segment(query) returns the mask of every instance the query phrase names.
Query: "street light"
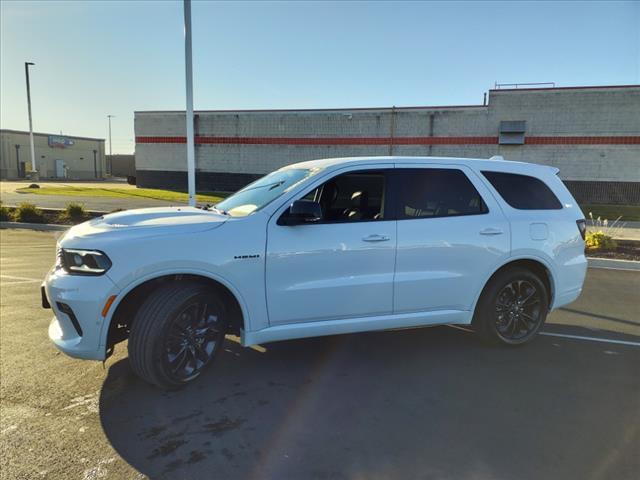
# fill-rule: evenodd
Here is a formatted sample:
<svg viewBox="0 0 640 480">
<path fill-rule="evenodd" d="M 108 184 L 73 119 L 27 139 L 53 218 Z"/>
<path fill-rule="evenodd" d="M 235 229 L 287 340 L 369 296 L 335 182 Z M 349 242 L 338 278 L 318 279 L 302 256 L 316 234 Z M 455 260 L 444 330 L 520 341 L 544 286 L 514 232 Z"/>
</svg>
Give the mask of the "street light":
<svg viewBox="0 0 640 480">
<path fill-rule="evenodd" d="M 193 111 L 193 86 L 192 63 L 192 47 L 191 24 L 191 0 L 184 0 L 184 21 L 185 43 L 185 63 L 186 97 L 186 128 L 188 191 L 188 204 L 194 207 L 196 203 L 195 182 L 195 159 L 194 136 Z"/>
<path fill-rule="evenodd" d="M 109 164 L 108 173 L 111 174 L 112 172 L 112 150 L 111 129 L 111 118 L 115 118 L 115 115 L 107 115 L 108 121 L 108 125 L 109 145 Z"/>
<path fill-rule="evenodd" d="M 29 67 L 36 64 L 32 62 L 25 62 L 26 89 L 27 89 L 28 114 L 29 124 L 30 145 L 31 161 L 31 167 L 32 172 L 37 173 L 36 167 L 34 142 L 32 122 L 32 114 L 31 107 L 30 88 L 29 71 Z"/>
</svg>

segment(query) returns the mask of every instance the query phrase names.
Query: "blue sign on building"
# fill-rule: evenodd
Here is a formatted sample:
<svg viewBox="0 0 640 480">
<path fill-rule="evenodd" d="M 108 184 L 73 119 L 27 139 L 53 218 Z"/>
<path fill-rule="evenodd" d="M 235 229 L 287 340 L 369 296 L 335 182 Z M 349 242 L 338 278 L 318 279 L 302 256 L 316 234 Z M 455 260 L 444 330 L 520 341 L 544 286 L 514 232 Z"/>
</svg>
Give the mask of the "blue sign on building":
<svg viewBox="0 0 640 480">
<path fill-rule="evenodd" d="M 55 148 L 65 148 L 71 146 L 73 146 L 75 142 L 71 139 L 67 137 L 50 135 L 48 138 L 48 146 Z"/>
</svg>

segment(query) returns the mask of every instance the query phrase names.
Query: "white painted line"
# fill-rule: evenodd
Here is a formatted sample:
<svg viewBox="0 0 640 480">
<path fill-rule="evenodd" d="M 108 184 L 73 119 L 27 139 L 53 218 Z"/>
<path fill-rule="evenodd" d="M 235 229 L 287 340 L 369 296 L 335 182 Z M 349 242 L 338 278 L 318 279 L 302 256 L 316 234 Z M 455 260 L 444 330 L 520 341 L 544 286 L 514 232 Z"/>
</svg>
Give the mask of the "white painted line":
<svg viewBox="0 0 640 480">
<path fill-rule="evenodd" d="M 561 334 L 545 332 L 540 332 L 539 335 L 557 337 L 573 339 L 606 343 L 634 346 L 640 347 L 640 342 L 626 341 L 593 337 L 580 336 L 576 335 L 565 334 Z"/>
<path fill-rule="evenodd" d="M 463 327 L 458 325 L 451 324 L 446 326 L 459 330 L 469 333 L 475 333 L 473 330 L 466 328 Z"/>
<path fill-rule="evenodd" d="M 12 280 L 31 281 L 37 282 L 41 282 L 44 280 L 40 279 L 35 279 L 27 277 L 13 276 L 12 275 L 0 274 L 0 278 L 6 278 Z"/>
<path fill-rule="evenodd" d="M 640 347 L 640 342 L 627 341 L 593 337 L 581 336 L 575 335 L 554 333 L 548 332 L 540 332 L 539 335 L 546 336 L 566 338 L 580 340 L 599 342 L 632 346 L 636 346 Z M 449 327 L 469 333 L 474 333 L 473 330 L 468 329 L 464 327 L 456 325 L 446 325 Z"/>
</svg>

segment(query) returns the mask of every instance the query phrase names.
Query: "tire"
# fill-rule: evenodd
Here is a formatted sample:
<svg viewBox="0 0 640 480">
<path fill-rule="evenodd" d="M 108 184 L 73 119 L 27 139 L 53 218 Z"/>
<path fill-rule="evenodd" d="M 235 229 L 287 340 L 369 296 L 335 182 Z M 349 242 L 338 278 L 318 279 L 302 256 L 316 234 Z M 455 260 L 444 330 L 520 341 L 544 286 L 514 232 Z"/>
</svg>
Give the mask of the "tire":
<svg viewBox="0 0 640 480">
<path fill-rule="evenodd" d="M 209 287 L 196 283 L 177 282 L 160 287 L 151 294 L 138 310 L 132 326 L 128 344 L 129 359 L 133 370 L 142 379 L 163 389 L 175 390 L 198 378 L 204 369 L 211 364 L 222 346 L 228 323 L 225 306 L 218 295 Z"/>
<path fill-rule="evenodd" d="M 472 324 L 476 332 L 482 340 L 489 344 L 513 346 L 523 345 L 533 340 L 542 327 L 548 314 L 549 294 L 546 287 L 539 277 L 527 269 L 520 267 L 513 267 L 496 274 L 484 288 L 475 310 Z"/>
</svg>

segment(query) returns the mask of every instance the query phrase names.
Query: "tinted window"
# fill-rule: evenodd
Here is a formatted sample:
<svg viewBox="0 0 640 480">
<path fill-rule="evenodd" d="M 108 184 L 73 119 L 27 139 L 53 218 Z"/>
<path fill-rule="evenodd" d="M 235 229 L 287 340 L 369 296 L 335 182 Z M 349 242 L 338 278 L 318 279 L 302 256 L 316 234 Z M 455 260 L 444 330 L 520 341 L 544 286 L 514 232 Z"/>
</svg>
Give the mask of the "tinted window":
<svg viewBox="0 0 640 480">
<path fill-rule="evenodd" d="M 464 173 L 460 170 L 454 169 L 415 169 L 407 170 L 403 169 L 396 174 L 396 199 L 394 203 L 397 208 L 398 219 L 439 217 L 482 214 L 488 211 L 486 206 L 480 195 Z"/>
<path fill-rule="evenodd" d="M 321 206 L 323 214 L 322 222 L 347 222 L 380 220 L 384 218 L 384 206 L 385 176 L 383 171 L 362 171 L 348 173 L 337 176 L 305 195 L 303 199 L 317 201 Z"/>
<path fill-rule="evenodd" d="M 554 194 L 544 182 L 534 177 L 510 173 L 483 171 L 482 173 L 489 181 L 507 203 L 513 208 L 527 210 L 536 210 L 561 209 L 562 205 Z"/>
</svg>

